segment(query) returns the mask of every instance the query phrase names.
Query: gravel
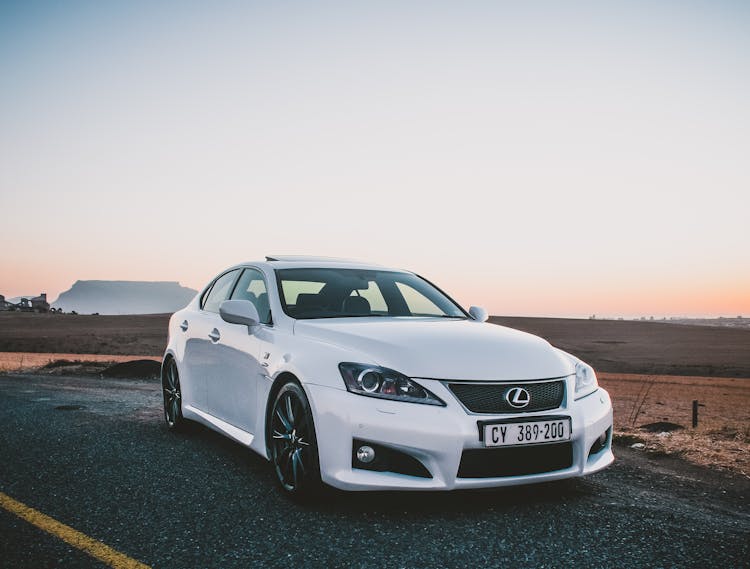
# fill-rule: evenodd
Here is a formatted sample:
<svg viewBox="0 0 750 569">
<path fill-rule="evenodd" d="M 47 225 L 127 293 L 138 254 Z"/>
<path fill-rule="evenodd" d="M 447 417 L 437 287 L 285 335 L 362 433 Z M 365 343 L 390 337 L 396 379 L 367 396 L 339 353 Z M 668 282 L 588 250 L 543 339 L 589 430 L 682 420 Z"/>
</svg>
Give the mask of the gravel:
<svg viewBox="0 0 750 569">
<path fill-rule="evenodd" d="M 585 479 L 489 491 L 438 493 L 332 493 L 321 505 L 300 507 L 278 492 L 269 464 L 248 450 L 197 425 L 186 434 L 170 434 L 163 425 L 158 381 L 8 375 L 0 377 L 0 491 L 152 567 L 353 567 L 357 568 L 520 567 L 749 567 L 750 552 L 749 479 L 710 471 L 666 457 L 659 458 L 625 448 L 616 448 L 617 462 L 609 470 Z M 6 567 L 99 567 L 99 562 L 0 509 L 0 558 Z"/>
</svg>

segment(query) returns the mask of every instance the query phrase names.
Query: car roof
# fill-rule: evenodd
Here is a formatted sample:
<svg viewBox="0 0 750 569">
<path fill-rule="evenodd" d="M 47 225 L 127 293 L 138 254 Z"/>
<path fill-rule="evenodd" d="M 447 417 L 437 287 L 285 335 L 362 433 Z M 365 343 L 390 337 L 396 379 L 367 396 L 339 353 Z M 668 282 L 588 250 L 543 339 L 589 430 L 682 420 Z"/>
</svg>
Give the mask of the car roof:
<svg viewBox="0 0 750 569">
<path fill-rule="evenodd" d="M 259 262 L 251 262 L 243 263 L 237 266 L 244 266 L 249 265 L 262 266 L 272 269 L 303 268 L 346 268 L 408 272 L 392 268 L 388 268 L 381 265 L 356 260 L 339 258 L 315 256 L 300 256 L 274 255 L 272 256 L 267 256 L 265 261 Z"/>
</svg>

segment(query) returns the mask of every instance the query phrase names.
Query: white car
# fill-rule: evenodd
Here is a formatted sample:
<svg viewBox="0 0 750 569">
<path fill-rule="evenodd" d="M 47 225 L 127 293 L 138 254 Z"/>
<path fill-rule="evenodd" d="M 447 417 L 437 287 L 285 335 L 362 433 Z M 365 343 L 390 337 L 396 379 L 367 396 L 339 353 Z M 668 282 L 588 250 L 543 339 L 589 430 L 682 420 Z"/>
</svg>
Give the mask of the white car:
<svg viewBox="0 0 750 569">
<path fill-rule="evenodd" d="M 326 484 L 343 490 L 442 490 L 504 486 L 549 481 L 595 473 L 612 463 L 612 402 L 590 366 L 536 336 L 486 322 L 486 311 L 473 306 L 468 312 L 430 282 L 413 273 L 349 261 L 304 257 L 268 257 L 266 261 L 239 264 L 220 273 L 187 307 L 172 316 L 162 370 L 165 419 L 171 429 L 180 429 L 188 419 L 199 422 L 254 450 L 272 462 L 283 490 L 297 497 L 309 497 Z"/>
</svg>

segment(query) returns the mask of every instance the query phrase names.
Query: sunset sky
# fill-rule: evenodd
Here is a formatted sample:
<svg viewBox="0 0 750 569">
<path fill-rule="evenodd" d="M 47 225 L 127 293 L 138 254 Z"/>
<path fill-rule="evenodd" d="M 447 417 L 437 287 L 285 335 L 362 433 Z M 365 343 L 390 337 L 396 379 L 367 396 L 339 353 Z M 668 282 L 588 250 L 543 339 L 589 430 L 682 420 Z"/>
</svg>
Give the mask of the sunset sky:
<svg viewBox="0 0 750 569">
<path fill-rule="evenodd" d="M 224 266 L 273 254 L 311 254 L 358 258 L 420 272 L 467 305 L 483 305 L 493 314 L 583 316 L 750 316 L 750 2 L 264 2 L 5 2 L 0 7 L 0 293 L 8 297 L 45 291 L 53 299 L 79 279 L 172 280 L 197 289 Z"/>
</svg>

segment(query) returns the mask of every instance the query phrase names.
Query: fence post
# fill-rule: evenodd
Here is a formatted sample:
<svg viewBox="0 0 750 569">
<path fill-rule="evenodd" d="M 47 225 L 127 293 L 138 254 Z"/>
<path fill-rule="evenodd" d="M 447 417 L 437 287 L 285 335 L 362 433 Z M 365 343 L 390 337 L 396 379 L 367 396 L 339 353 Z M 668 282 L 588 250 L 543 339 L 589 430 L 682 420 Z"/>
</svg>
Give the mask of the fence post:
<svg viewBox="0 0 750 569">
<path fill-rule="evenodd" d="M 692 403 L 692 426 L 693 428 L 697 428 L 698 424 L 698 410 L 699 404 L 698 400 L 693 400 Z"/>
</svg>

